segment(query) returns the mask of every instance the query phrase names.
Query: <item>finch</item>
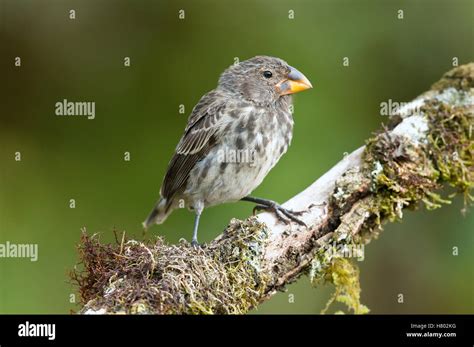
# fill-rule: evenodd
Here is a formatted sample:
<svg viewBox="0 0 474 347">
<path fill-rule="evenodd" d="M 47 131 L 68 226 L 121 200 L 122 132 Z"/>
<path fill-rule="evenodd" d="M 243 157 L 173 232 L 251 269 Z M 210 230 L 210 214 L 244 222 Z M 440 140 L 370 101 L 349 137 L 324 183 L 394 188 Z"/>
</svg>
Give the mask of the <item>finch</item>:
<svg viewBox="0 0 474 347">
<path fill-rule="evenodd" d="M 183 134 L 169 163 L 160 191 L 160 198 L 143 224 L 145 230 L 154 224 L 162 224 L 174 209 L 184 206 L 195 212 L 195 219 L 192 240 L 194 246 L 199 245 L 197 236 L 200 216 L 204 208 L 228 202 L 242 200 L 256 203 L 255 210 L 270 210 L 282 221 L 286 223 L 292 221 L 305 225 L 297 216 L 300 212 L 292 211 L 284 208 L 274 201 L 253 197 L 248 195 L 258 186 L 287 150 L 291 141 L 294 124 L 291 109 L 293 94 L 313 87 L 303 74 L 279 58 L 266 56 L 257 56 L 229 67 L 220 76 L 217 88 L 204 95 L 193 109 Z"/>
</svg>

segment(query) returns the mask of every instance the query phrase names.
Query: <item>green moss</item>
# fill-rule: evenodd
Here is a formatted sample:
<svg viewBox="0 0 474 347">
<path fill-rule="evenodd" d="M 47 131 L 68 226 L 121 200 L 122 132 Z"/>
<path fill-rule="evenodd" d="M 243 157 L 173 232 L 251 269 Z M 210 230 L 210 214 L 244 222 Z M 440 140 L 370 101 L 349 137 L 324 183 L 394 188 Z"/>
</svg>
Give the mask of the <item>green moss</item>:
<svg viewBox="0 0 474 347">
<path fill-rule="evenodd" d="M 435 209 L 445 204 L 449 204 L 455 195 L 460 194 L 464 196 L 465 208 L 473 201 L 472 191 L 474 178 L 472 128 L 473 130 L 473 79 L 474 63 L 448 72 L 439 83 L 435 84 L 435 91 L 421 108 L 422 117 L 411 119 L 405 130 L 410 131 L 414 122 L 420 122 L 421 128 L 410 138 L 398 135 L 386 129 L 367 141 L 364 156 L 364 167 L 347 171 L 337 183 L 330 204 L 336 229 L 331 241 L 339 245 L 362 242 L 366 243 L 378 235 L 383 221 L 394 221 L 402 219 L 405 208 L 415 209 L 422 205 L 429 210 Z M 346 259 L 336 258 L 323 247 L 317 251 L 311 264 L 309 275 L 312 283 L 318 284 L 322 281 L 333 283 L 336 289 L 325 310 L 334 302 L 343 302 L 355 313 L 365 313 L 368 309 L 359 303 L 360 290 L 357 268 Z M 454 192 L 443 197 L 439 191 L 445 184 L 454 188 Z M 401 124 L 401 117 L 394 125 Z"/>
<path fill-rule="evenodd" d="M 328 265 L 320 275 L 312 277 L 312 281 L 313 285 L 319 285 L 322 283 L 330 283 L 334 285 L 335 289 L 334 293 L 328 301 L 325 307 L 321 312 L 323 314 L 327 312 L 333 303 L 338 302 L 344 304 L 353 314 L 365 314 L 369 312 L 369 309 L 364 305 L 360 303 L 360 294 L 361 290 L 359 282 L 359 272 L 358 267 L 349 260 L 345 258 L 338 257 L 334 257 L 330 262 L 322 261 Z M 344 313 L 341 311 L 337 311 L 336 314 Z"/>
<path fill-rule="evenodd" d="M 201 248 L 195 249 L 186 242 L 176 245 L 167 245 L 160 237 L 149 243 L 124 240 L 114 245 L 101 244 L 97 235 L 90 237 L 84 233 L 79 248 L 84 270 L 72 272 L 72 277 L 79 287 L 85 312 L 89 309 L 106 308 L 108 313 L 120 313 L 207 314 L 238 314 L 247 312 L 250 308 L 256 306 L 265 289 L 268 278 L 261 269 L 264 248 L 267 237 L 267 232 L 264 226 L 253 217 L 245 221 L 232 220 L 222 237 Z"/>
<path fill-rule="evenodd" d="M 430 129 L 429 138 L 430 158 L 437 173 L 440 182 L 448 184 L 464 196 L 464 201 L 466 206 L 473 202 L 473 197 L 471 193 L 474 183 L 473 169 L 474 159 L 474 142 L 472 141 L 473 117 L 473 112 L 472 107 L 453 107 L 441 102 L 429 102 L 422 107 L 429 120 Z"/>
<path fill-rule="evenodd" d="M 444 74 L 440 81 L 436 82 L 432 87 L 432 90 L 436 90 L 440 91 L 449 88 L 453 88 L 457 90 L 461 90 L 468 91 L 472 88 L 474 88 L 474 62 L 469 64 L 463 65 L 455 68 Z"/>
<path fill-rule="evenodd" d="M 395 137 L 383 133 L 368 141 L 365 156 L 367 171 L 374 171 L 377 166 L 377 174 L 372 176 L 372 190 L 376 202 L 372 211 L 377 217 L 378 224 L 385 219 L 392 221 L 401 219 L 403 215 L 403 209 L 407 207 L 416 208 L 421 201 L 427 209 L 432 210 L 450 202 L 455 193 L 443 198 L 437 190 L 447 183 L 464 196 L 465 206 L 469 205 L 473 200 L 471 193 L 473 185 L 473 169 L 472 112 L 468 107 L 458 107 L 454 108 L 438 100 L 433 100 L 424 104 L 421 109 L 428 123 L 427 141 L 423 143 L 412 143 L 402 137 Z"/>
<path fill-rule="evenodd" d="M 326 313 L 333 303 L 338 302 L 344 304 L 351 313 L 358 314 L 364 314 L 369 312 L 368 308 L 360 302 L 360 294 L 361 290 L 359 282 L 359 271 L 357 266 L 348 259 L 344 258 L 340 252 L 345 247 L 353 249 L 360 245 L 360 239 L 357 237 L 353 237 L 352 233 L 345 234 L 346 226 L 356 222 L 357 217 L 350 217 L 349 220 L 343 220 L 337 229 L 327 243 L 327 247 L 323 247 L 317 250 L 309 268 L 309 277 L 313 286 L 317 286 L 329 283 L 335 286 L 334 292 L 328 301 L 325 308 L 321 312 L 322 314 Z M 358 216 L 357 207 L 350 216 Z M 361 210 L 366 207 L 363 202 L 360 206 Z M 343 313 L 341 310 L 335 313 Z"/>
</svg>

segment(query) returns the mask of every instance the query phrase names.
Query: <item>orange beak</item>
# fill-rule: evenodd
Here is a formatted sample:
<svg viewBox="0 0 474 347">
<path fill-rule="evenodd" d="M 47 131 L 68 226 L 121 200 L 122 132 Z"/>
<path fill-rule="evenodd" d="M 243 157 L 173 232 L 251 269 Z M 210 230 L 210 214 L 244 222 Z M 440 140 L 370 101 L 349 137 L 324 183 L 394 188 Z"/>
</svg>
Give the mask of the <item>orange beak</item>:
<svg viewBox="0 0 474 347">
<path fill-rule="evenodd" d="M 290 66 L 290 71 L 286 78 L 279 82 L 276 86 L 277 91 L 281 95 L 293 94 L 299 92 L 312 88 L 312 84 L 310 82 L 301 72 L 294 68 Z"/>
</svg>

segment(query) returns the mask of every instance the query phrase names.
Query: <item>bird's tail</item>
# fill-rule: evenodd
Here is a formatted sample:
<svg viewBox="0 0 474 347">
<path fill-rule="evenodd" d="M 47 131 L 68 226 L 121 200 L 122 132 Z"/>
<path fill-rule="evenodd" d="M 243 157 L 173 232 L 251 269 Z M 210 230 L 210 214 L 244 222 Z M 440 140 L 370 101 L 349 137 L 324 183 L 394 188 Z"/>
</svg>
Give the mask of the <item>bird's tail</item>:
<svg viewBox="0 0 474 347">
<path fill-rule="evenodd" d="M 160 200 L 158 201 L 153 209 L 147 218 L 142 224 L 145 229 L 148 229 L 151 225 L 156 224 L 161 224 L 165 221 L 168 216 L 172 211 L 171 205 L 170 207 L 166 198 L 160 198 Z"/>
</svg>

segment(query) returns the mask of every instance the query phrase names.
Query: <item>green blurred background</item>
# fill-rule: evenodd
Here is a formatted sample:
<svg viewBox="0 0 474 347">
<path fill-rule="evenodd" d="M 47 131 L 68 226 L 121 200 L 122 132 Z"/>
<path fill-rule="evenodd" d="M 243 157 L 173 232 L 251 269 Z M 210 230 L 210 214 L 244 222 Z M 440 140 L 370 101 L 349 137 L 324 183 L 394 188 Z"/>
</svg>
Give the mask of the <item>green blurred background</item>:
<svg viewBox="0 0 474 347">
<path fill-rule="evenodd" d="M 1 105 L 0 132 L 0 242 L 39 244 L 39 261 L 31 262 L 27 259 L 0 259 L 0 313 L 66 313 L 79 307 L 70 301 L 75 289 L 68 281 L 68 272 L 78 260 L 76 249 L 82 226 L 90 233 L 101 232 L 103 241 L 113 241 L 112 229 L 126 230 L 130 237 L 142 238 L 141 224 L 155 201 L 166 166 L 182 133 L 189 112 L 202 95 L 215 87 L 219 74 L 237 58 L 243 60 L 259 54 L 279 56 L 304 73 L 316 88 L 295 97 L 295 131 L 291 148 L 254 194 L 283 202 L 310 184 L 349 152 L 360 146 L 385 119 L 379 114 L 380 101 L 408 101 L 424 91 L 452 66 L 453 56 L 462 64 L 474 60 L 473 1 L 219 1 L 42 1 L 0 0 Z M 363 303 L 374 313 L 474 313 L 474 276 L 473 215 L 461 216 L 462 204 L 459 197 L 452 205 L 433 212 L 407 212 L 402 223 L 388 224 L 378 240 L 366 247 L 365 261 L 360 262 Z M 332 287 L 312 288 L 307 278 L 302 278 L 254 312 L 261 313 L 319 313 L 330 295 Z M 246 218 L 253 208 L 247 203 L 234 203 L 206 210 L 201 220 L 200 241 L 209 241 L 222 231 L 231 217 Z M 150 229 L 173 243 L 191 236 L 193 214 L 179 209 L 163 225 Z M 65 98 L 71 101 L 95 101 L 97 118 L 55 116 L 54 105 Z M 349 57 L 350 67 L 342 67 L 342 57 Z M 20 68 L 13 66 L 17 55 L 23 60 Z M 76 9 L 76 20 L 69 19 L 69 9 Z M 185 20 L 178 20 L 178 10 L 185 9 Z M 186 116 L 178 113 L 179 104 L 186 106 Z M 23 155 L 20 163 L 13 159 L 17 150 Z M 124 57 L 131 57 L 131 67 L 124 67 Z M 69 199 L 76 199 L 76 209 L 69 208 Z M 397 294 L 404 294 L 404 304 L 397 303 Z M 126 150 L 132 154 L 129 162 L 123 160 Z M 404 10 L 404 20 L 397 19 L 399 9 Z M 451 255 L 454 246 L 459 247 L 459 256 Z M 294 10 L 294 20 L 288 18 L 289 10 Z"/>
</svg>

